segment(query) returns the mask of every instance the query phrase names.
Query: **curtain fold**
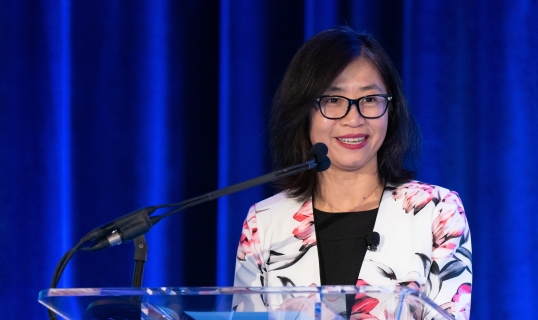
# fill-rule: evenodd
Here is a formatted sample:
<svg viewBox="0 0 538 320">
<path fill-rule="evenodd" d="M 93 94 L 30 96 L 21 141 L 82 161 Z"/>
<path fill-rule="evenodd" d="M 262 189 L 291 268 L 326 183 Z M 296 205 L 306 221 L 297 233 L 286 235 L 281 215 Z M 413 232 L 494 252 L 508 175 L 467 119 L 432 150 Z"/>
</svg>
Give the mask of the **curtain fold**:
<svg viewBox="0 0 538 320">
<path fill-rule="evenodd" d="M 534 57 L 538 44 L 538 2 L 529 0 L 485 2 L 379 1 L 192 1 L 40 1 L 21 1 L 0 2 L 0 247 L 4 255 L 0 267 L 0 280 L 4 288 L 0 296 L 3 318 L 45 318 L 45 309 L 36 302 L 38 291 L 48 287 L 56 262 L 88 231 L 141 207 L 185 200 L 271 171 L 268 125 L 272 97 L 291 58 L 304 41 L 320 31 L 338 24 L 374 34 L 387 50 L 401 74 L 409 104 L 422 130 L 423 144 L 418 165 L 418 179 L 458 191 L 463 201 L 471 229 L 474 248 L 473 319 L 533 318 L 533 304 L 538 298 L 536 273 L 538 241 L 534 235 L 538 220 L 535 214 L 538 171 L 535 164 L 538 154 L 533 140 L 537 133 L 538 60 Z M 143 285 L 150 286 L 204 286 L 232 284 L 237 243 L 248 207 L 275 192 L 268 184 L 186 210 L 160 222 L 147 235 L 149 254 Z M 60 287 L 130 286 L 133 267 L 133 244 L 129 243 L 94 253 L 78 252 L 66 269 Z"/>
</svg>

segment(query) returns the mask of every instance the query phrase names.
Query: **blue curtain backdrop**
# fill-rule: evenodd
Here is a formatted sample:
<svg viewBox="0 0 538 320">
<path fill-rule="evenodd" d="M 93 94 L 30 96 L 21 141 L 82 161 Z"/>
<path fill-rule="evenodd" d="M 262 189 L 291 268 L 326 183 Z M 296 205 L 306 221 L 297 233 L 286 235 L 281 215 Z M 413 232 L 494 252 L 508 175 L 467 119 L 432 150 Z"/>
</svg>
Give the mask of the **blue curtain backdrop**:
<svg viewBox="0 0 538 320">
<path fill-rule="evenodd" d="M 45 308 L 36 303 L 38 291 L 48 287 L 57 260 L 89 230 L 143 206 L 182 200 L 270 172 L 267 127 L 272 96 L 290 60 L 303 41 L 322 30 L 342 23 L 373 34 L 383 43 L 400 71 L 412 111 L 420 124 L 423 140 L 418 179 L 457 190 L 464 201 L 473 236 L 474 270 L 472 319 L 531 319 L 538 299 L 538 241 L 533 231 L 538 229 L 537 167 L 538 75 L 538 2 L 530 0 L 466 1 L 393 0 L 371 1 L 263 1 L 259 0 L 181 1 L 69 1 L 21 1 L 0 1 L 0 248 L 1 318 L 46 318 Z M 143 285 L 148 286 L 207 286 L 232 284 L 236 247 L 243 220 L 250 205 L 273 193 L 270 186 L 262 186 L 190 209 L 162 221 L 148 233 L 149 253 Z M 65 271 L 59 287 L 130 286 L 133 268 L 133 247 L 131 243 L 94 253 L 78 252 Z"/>
</svg>

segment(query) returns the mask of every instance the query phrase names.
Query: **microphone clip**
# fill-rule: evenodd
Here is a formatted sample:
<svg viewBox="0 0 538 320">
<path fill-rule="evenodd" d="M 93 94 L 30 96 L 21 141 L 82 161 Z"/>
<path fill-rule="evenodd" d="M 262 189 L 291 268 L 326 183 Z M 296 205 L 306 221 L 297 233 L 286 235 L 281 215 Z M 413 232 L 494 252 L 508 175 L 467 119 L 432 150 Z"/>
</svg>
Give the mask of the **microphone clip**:
<svg viewBox="0 0 538 320">
<path fill-rule="evenodd" d="M 150 219 L 149 215 L 155 211 L 157 207 L 151 206 L 134 211 L 117 219 L 110 223 L 91 232 L 87 237 L 92 236 L 95 238 L 95 243 L 89 247 L 89 250 L 94 252 L 105 248 L 127 242 L 135 238 L 148 232 L 155 222 Z M 95 236 L 95 234 L 99 234 L 99 236 Z"/>
<path fill-rule="evenodd" d="M 368 235 L 365 239 L 365 244 L 366 248 L 370 251 L 376 252 L 379 244 L 380 242 L 380 236 L 378 232 L 372 232 L 368 234 Z"/>
</svg>

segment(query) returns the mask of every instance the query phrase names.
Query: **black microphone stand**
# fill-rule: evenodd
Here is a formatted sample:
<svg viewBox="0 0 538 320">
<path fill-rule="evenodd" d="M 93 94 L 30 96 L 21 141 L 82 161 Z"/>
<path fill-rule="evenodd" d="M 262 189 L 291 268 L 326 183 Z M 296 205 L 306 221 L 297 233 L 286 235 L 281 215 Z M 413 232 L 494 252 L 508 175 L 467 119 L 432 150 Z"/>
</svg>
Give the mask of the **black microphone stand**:
<svg viewBox="0 0 538 320">
<path fill-rule="evenodd" d="M 147 260 L 147 256 L 148 250 L 147 243 L 144 235 L 141 235 L 133 240 L 135 249 L 134 254 L 135 267 L 133 277 L 132 287 L 136 288 L 140 288 L 142 284 L 142 280 L 144 271 L 144 265 Z"/>
<path fill-rule="evenodd" d="M 134 259 L 135 263 L 133 278 L 133 287 L 141 288 L 144 265 L 147 259 L 147 245 L 144 234 L 148 232 L 150 228 L 164 218 L 187 208 L 258 185 L 273 181 L 311 169 L 314 169 L 319 172 L 328 169 L 330 165 L 330 159 L 326 156 L 328 151 L 326 145 L 317 142 L 311 149 L 308 156 L 311 159 L 306 162 L 281 169 L 271 173 L 190 199 L 179 203 L 158 205 L 139 209 L 91 231 L 81 239 L 79 243 L 65 254 L 59 262 L 54 272 L 50 288 L 55 288 L 65 267 L 76 251 L 81 250 L 95 251 L 133 240 L 135 247 Z M 121 319 L 140 319 L 141 313 L 141 296 L 134 296 L 129 300 L 110 299 L 96 301 L 88 306 L 87 313 L 96 320 Z M 180 207 L 159 216 L 149 217 L 155 210 L 166 207 Z M 55 313 L 49 310 L 49 319 L 57 319 Z M 93 245 L 85 247 L 80 247 L 85 243 L 94 241 Z"/>
<path fill-rule="evenodd" d="M 92 319 L 99 320 L 117 319 L 128 320 L 136 320 L 141 319 L 141 309 L 142 297 L 139 295 L 133 295 L 130 300 L 118 298 L 119 299 L 104 299 L 95 301 L 89 305 L 86 312 Z M 144 234 L 133 239 L 134 249 L 134 267 L 132 287 L 135 288 L 141 288 L 144 270 L 144 266 L 147 259 L 148 248 L 145 236 Z"/>
</svg>

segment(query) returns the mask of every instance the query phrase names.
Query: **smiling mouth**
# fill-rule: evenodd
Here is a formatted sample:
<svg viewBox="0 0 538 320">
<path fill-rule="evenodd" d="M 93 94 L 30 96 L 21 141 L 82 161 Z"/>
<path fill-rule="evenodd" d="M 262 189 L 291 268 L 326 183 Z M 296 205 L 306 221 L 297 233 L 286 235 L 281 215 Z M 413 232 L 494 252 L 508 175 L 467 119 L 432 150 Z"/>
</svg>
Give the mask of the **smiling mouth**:
<svg viewBox="0 0 538 320">
<path fill-rule="evenodd" d="M 350 144 L 359 144 L 363 142 L 366 138 L 366 136 L 362 136 L 364 137 L 350 138 L 335 138 L 338 140 L 343 143 Z"/>
</svg>

